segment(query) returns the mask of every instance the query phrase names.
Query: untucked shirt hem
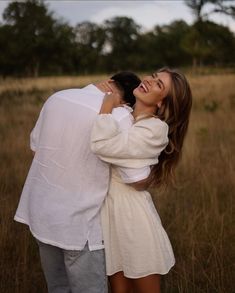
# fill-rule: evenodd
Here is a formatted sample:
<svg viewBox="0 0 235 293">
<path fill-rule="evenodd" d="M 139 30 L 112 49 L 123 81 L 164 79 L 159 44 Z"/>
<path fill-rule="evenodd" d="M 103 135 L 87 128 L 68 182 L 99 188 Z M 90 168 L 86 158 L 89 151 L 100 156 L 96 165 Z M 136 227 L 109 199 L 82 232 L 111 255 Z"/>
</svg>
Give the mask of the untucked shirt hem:
<svg viewBox="0 0 235 293">
<path fill-rule="evenodd" d="M 101 244 L 97 245 L 89 245 L 89 241 L 87 240 L 86 240 L 84 245 L 82 246 L 65 245 L 54 241 L 43 238 L 37 235 L 37 233 L 35 233 L 27 222 L 27 221 L 23 219 L 18 216 L 15 216 L 14 219 L 16 221 L 25 224 L 29 227 L 31 234 L 38 240 L 43 243 L 58 247 L 62 249 L 69 250 L 80 250 L 84 249 L 85 246 L 87 241 L 88 241 L 88 246 L 90 251 L 104 249 L 104 245 Z"/>
</svg>

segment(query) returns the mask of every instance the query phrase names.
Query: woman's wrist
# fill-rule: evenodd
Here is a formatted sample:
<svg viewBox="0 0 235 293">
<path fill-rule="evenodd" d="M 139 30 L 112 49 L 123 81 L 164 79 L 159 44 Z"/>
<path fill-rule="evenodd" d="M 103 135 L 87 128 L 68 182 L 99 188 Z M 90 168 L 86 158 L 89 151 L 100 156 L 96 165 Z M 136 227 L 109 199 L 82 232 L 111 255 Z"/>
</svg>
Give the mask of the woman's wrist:
<svg viewBox="0 0 235 293">
<path fill-rule="evenodd" d="M 110 99 L 106 98 L 106 95 L 105 97 L 102 104 L 100 111 L 99 115 L 100 114 L 108 114 L 112 113 L 113 108 L 114 110 L 115 105 L 114 101 Z"/>
<path fill-rule="evenodd" d="M 120 96 L 114 93 L 109 93 L 105 95 L 101 108 L 99 114 L 111 114 L 113 109 L 116 107 L 120 106 L 121 100 L 120 101 Z"/>
</svg>

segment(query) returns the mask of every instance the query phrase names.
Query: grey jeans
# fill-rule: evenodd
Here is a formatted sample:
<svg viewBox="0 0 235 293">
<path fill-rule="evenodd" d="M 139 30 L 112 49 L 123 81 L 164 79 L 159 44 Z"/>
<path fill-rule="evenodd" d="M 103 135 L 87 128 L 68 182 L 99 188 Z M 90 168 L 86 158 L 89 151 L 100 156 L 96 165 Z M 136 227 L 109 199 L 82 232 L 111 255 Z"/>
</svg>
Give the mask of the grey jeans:
<svg viewBox="0 0 235 293">
<path fill-rule="evenodd" d="M 83 250 L 66 250 L 50 245 L 41 242 L 37 240 L 39 247 L 42 268 L 45 276 L 49 293 L 108 293 L 107 280 L 105 268 L 105 262 L 104 249 L 89 251 L 87 243 Z"/>
</svg>

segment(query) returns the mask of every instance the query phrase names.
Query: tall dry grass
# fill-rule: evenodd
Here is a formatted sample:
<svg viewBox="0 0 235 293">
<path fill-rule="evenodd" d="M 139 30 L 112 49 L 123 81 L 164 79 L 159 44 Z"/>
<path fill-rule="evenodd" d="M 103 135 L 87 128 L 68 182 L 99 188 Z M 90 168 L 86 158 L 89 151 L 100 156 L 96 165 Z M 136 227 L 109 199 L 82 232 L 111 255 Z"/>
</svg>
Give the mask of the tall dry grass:
<svg viewBox="0 0 235 293">
<path fill-rule="evenodd" d="M 169 274 L 162 278 L 162 293 L 186 293 L 230 293 L 235 292 L 233 283 L 234 277 L 234 235 L 233 231 L 234 217 L 235 172 L 234 167 L 235 159 L 234 155 L 235 135 L 235 92 L 234 88 L 235 80 L 235 75 L 226 75 L 190 76 L 194 97 L 194 102 L 190 125 L 182 160 L 177 170 L 178 186 L 164 192 L 152 191 L 155 204 L 172 243 L 176 259 L 176 264 Z M 0 81 L 0 156 L 1 160 L 0 177 L 0 219 L 1 223 L 0 238 L 0 292 L 9 293 L 38 293 L 47 292 L 40 266 L 37 248 L 26 226 L 14 222 L 13 218 L 18 202 L 23 184 L 31 162 L 32 155 L 29 149 L 29 134 L 36 120 L 41 106 L 48 96 L 58 89 L 83 86 L 91 81 L 95 81 L 103 77 L 96 76 L 83 78 L 77 77 L 26 79 L 16 80 L 12 79 Z"/>
</svg>

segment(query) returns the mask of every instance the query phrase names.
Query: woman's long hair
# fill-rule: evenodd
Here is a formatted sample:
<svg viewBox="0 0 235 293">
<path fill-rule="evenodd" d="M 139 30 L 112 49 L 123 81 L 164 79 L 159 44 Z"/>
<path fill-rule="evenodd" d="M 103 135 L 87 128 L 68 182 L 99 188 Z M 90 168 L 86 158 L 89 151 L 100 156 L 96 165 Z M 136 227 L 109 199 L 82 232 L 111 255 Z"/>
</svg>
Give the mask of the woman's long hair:
<svg viewBox="0 0 235 293">
<path fill-rule="evenodd" d="M 165 185 L 168 183 L 174 183 L 174 171 L 176 166 L 180 159 L 182 151 L 183 144 L 188 127 L 191 108 L 192 106 L 192 95 L 190 87 L 188 82 L 184 75 L 178 71 L 165 67 L 157 71 L 160 72 L 164 72 L 168 73 L 171 77 L 171 88 L 169 94 L 163 99 L 161 107 L 157 110 L 157 117 L 164 121 L 168 124 L 169 128 L 168 136 L 169 142 L 166 148 L 162 152 L 159 157 L 159 162 L 152 167 L 151 173 L 149 180 L 151 186 L 159 186 Z"/>
</svg>

